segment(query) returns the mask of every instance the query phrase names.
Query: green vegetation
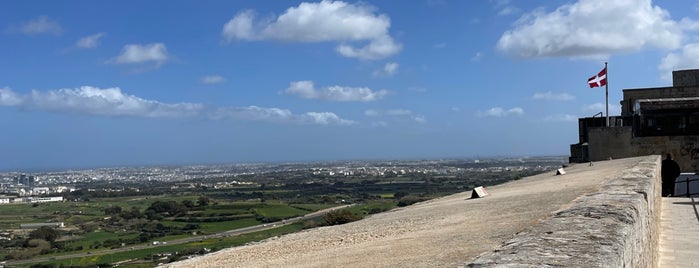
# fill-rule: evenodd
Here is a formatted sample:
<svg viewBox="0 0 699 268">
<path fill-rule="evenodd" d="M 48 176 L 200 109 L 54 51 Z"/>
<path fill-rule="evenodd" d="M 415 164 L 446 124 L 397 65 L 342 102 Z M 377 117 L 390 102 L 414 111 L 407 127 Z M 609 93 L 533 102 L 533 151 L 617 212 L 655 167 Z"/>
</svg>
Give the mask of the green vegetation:
<svg viewBox="0 0 699 268">
<path fill-rule="evenodd" d="M 325 218 L 325 223 L 328 225 L 336 225 L 343 224 L 355 221 L 362 219 L 362 217 L 346 209 L 340 209 L 342 210 L 338 210 L 332 211 L 325 215 L 324 220 Z"/>
</svg>

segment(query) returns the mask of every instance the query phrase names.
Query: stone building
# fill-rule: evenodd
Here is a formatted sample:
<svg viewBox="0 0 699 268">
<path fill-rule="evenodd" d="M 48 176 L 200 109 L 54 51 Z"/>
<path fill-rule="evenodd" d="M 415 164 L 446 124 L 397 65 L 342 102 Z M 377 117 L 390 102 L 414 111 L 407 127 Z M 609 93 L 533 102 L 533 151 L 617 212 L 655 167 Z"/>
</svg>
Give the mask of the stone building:
<svg viewBox="0 0 699 268">
<path fill-rule="evenodd" d="M 571 151 L 570 162 L 584 162 L 655 154 L 660 155 L 671 153 L 680 166 L 683 172 L 694 172 L 699 170 L 699 69 L 673 71 L 673 86 L 667 87 L 631 89 L 624 89 L 621 104 L 621 116 L 610 117 L 610 127 L 605 127 L 605 117 L 597 117 L 579 118 L 579 142 L 570 146 Z"/>
</svg>

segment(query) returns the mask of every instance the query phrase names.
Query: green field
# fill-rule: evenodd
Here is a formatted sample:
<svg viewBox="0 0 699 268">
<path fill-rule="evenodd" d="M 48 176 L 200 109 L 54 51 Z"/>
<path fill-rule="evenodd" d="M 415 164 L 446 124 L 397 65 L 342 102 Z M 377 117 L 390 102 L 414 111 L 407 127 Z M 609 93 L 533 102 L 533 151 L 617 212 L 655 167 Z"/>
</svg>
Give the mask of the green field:
<svg viewBox="0 0 699 268">
<path fill-rule="evenodd" d="M 37 256 L 56 257 L 67 254 L 82 253 L 90 255 L 86 257 L 52 261 L 44 264 L 61 265 L 88 266 L 103 263 L 115 263 L 125 261 L 119 266 L 151 267 L 162 258 L 177 258 L 177 256 L 195 254 L 212 249 L 216 250 L 303 229 L 303 223 L 298 223 L 269 230 L 227 238 L 204 239 L 209 235 L 304 215 L 314 211 L 335 206 L 334 204 L 295 204 L 291 205 L 281 201 L 237 201 L 215 200 L 206 206 L 194 205 L 178 215 L 149 211 L 153 209 L 156 202 L 166 203 L 171 207 L 183 209 L 185 200 L 191 200 L 190 204 L 196 204 L 200 195 L 162 195 L 151 197 L 92 198 L 90 201 L 31 204 L 12 204 L 0 206 L 0 228 L 24 237 L 32 230 L 18 230 L 21 223 L 64 222 L 66 227 L 59 230 L 60 236 L 56 240 L 54 249 Z M 169 245 L 109 254 L 99 253 L 111 248 L 129 248 L 133 246 L 147 244 L 153 241 L 169 241 L 201 235 L 202 241 L 173 245 Z M 0 257 L 6 258 L 12 252 L 17 253 L 24 250 L 10 247 L 0 250 Z M 107 214 L 106 209 L 114 209 L 121 208 L 117 214 Z M 163 253 L 172 254 L 166 257 Z"/>
<path fill-rule="evenodd" d="M 303 228 L 301 223 L 297 223 L 263 231 L 246 234 L 237 236 L 221 238 L 207 239 L 201 241 L 184 244 L 163 246 L 110 254 L 98 255 L 100 252 L 94 252 L 92 256 L 60 260 L 45 262 L 44 264 L 59 266 L 60 265 L 68 265 L 83 266 L 94 265 L 104 263 L 111 263 L 120 262 L 126 260 L 132 260 L 132 263 L 125 263 L 120 265 L 120 267 L 151 267 L 158 263 L 176 260 L 180 256 L 180 252 L 197 251 L 206 249 L 211 250 L 219 250 L 225 248 L 243 245 L 250 242 L 259 241 L 271 237 L 299 231 Z M 164 257 L 168 254 L 172 255 L 168 257 Z"/>
</svg>

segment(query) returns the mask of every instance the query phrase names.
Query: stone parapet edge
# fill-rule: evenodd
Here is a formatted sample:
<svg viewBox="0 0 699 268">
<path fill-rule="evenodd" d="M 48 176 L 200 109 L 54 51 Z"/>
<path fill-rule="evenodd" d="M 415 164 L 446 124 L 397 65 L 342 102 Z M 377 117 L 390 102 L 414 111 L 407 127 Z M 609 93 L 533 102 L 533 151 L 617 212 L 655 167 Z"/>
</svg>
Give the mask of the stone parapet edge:
<svg viewBox="0 0 699 268">
<path fill-rule="evenodd" d="M 568 208 L 558 211 L 530 228 L 520 233 L 497 249 L 480 255 L 473 262 L 463 264 L 467 267 L 656 267 L 658 258 L 658 246 L 661 202 L 660 179 L 661 156 L 652 156 L 638 157 L 639 162 L 629 168 L 622 170 L 619 176 L 605 180 L 599 192 L 586 195 L 576 199 Z"/>
</svg>

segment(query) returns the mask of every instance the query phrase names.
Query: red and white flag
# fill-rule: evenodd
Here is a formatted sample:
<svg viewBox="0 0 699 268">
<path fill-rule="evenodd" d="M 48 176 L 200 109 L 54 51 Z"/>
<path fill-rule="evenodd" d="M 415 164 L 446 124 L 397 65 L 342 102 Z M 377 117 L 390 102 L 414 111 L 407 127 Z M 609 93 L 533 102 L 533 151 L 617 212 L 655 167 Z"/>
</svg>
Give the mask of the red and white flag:
<svg viewBox="0 0 699 268">
<path fill-rule="evenodd" d="M 607 83 L 606 67 L 596 75 L 588 79 L 588 83 L 590 87 L 591 88 L 605 86 Z"/>
</svg>

